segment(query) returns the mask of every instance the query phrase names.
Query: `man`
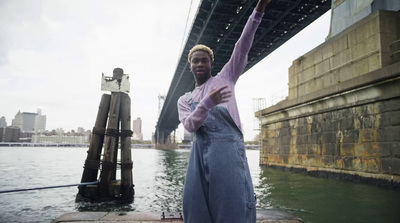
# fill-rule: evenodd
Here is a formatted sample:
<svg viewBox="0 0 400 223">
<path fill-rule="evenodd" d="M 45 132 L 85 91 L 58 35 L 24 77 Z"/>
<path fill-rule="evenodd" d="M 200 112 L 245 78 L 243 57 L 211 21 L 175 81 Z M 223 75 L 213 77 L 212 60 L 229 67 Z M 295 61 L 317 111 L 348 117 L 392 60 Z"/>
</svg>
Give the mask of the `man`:
<svg viewBox="0 0 400 223">
<path fill-rule="evenodd" d="M 184 187 L 183 204 L 184 221 L 192 223 L 216 223 L 220 222 L 235 223 L 256 222 L 256 201 L 247 161 L 240 121 L 234 91 L 234 87 L 239 77 L 245 69 L 247 63 L 248 53 L 251 47 L 255 33 L 263 15 L 266 5 L 272 0 L 260 0 L 249 18 L 228 62 L 215 77 L 210 76 L 214 61 L 213 51 L 205 45 L 196 45 L 190 51 L 188 57 L 191 71 L 194 76 L 196 83 L 195 89 L 180 97 L 178 102 L 179 119 L 188 132 L 195 132 L 195 137 L 190 155 L 186 178 Z"/>
</svg>

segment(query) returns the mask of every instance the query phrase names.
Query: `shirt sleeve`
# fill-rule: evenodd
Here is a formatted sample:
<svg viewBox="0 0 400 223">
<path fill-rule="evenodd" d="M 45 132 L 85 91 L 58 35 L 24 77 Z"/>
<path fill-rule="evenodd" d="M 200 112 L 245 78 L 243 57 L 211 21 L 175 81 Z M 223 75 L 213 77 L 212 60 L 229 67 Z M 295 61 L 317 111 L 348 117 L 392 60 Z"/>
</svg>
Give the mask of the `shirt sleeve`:
<svg viewBox="0 0 400 223">
<path fill-rule="evenodd" d="M 236 43 L 231 57 L 225 66 L 222 68 L 220 73 L 221 77 L 235 84 L 239 77 L 243 72 L 247 64 L 248 60 L 248 54 L 251 48 L 254 39 L 255 33 L 261 21 L 263 14 L 254 10 L 250 16 L 244 28 L 241 35 Z"/>
<path fill-rule="evenodd" d="M 194 132 L 198 129 L 203 125 L 204 121 L 207 117 L 210 109 L 214 106 L 215 106 L 214 102 L 211 99 L 208 95 L 202 99 L 196 107 L 192 113 L 191 108 L 191 106 L 189 105 L 185 96 L 181 96 L 179 99 L 177 104 L 178 108 L 179 118 L 180 121 L 183 125 L 186 130 L 190 132 Z"/>
</svg>

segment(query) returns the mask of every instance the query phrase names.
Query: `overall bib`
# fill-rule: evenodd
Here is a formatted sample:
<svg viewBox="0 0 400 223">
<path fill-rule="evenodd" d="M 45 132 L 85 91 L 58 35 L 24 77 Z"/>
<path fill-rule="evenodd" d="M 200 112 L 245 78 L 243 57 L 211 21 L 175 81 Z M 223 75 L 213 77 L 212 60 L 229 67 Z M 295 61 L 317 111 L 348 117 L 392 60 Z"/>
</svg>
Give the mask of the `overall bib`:
<svg viewBox="0 0 400 223">
<path fill-rule="evenodd" d="M 241 131 L 231 117 L 227 109 L 221 106 L 214 106 L 210 111 L 203 125 L 196 131 L 190 155 L 184 187 L 183 204 L 184 223 L 256 223 L 256 200 L 247 160 L 242 132 Z M 190 103 L 192 112 L 198 103 L 191 103 Z"/>
</svg>

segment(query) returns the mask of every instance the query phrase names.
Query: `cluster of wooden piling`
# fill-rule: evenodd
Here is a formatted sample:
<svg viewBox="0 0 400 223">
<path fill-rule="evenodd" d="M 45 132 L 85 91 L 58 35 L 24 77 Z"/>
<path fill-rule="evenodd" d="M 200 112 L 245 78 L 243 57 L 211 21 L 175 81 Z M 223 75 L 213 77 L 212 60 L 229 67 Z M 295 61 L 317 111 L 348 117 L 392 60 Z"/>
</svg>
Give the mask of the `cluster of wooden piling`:
<svg viewBox="0 0 400 223">
<path fill-rule="evenodd" d="M 111 200 L 116 199 L 131 202 L 133 201 L 134 192 L 132 174 L 133 165 L 131 155 L 131 138 L 132 134 L 131 127 L 131 118 L 130 114 L 131 102 L 128 94 L 120 92 L 112 92 L 112 94 L 103 94 L 101 100 L 94 128 L 93 129 L 92 136 L 81 180 L 81 183 L 88 182 L 92 182 L 97 180 L 99 170 L 101 171 L 99 176 L 98 185 L 92 186 L 80 186 L 77 198 L 78 201 L 83 199 L 98 200 Z M 116 180 L 118 149 L 119 143 L 121 152 L 120 162 L 121 174 L 121 180 Z M 101 159 L 103 144 L 104 144 L 103 158 Z"/>
</svg>

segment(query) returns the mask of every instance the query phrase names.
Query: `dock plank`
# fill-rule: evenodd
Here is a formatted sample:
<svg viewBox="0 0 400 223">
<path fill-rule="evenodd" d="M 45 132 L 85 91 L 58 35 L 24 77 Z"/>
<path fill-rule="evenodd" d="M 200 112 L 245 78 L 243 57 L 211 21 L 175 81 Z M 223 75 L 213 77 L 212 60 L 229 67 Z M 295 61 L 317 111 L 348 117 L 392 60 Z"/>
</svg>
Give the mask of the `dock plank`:
<svg viewBox="0 0 400 223">
<path fill-rule="evenodd" d="M 129 223 L 158 223 L 162 222 L 177 223 L 182 223 L 184 220 L 175 218 L 180 215 L 173 212 L 173 214 L 165 213 L 166 219 L 161 219 L 163 213 L 147 212 L 72 212 L 64 214 L 57 218 L 52 221 L 52 223 L 108 223 L 118 222 Z M 279 210 L 257 210 L 257 223 L 300 223 L 304 222 L 301 219 L 290 214 Z M 169 219 L 169 216 L 174 216 L 174 219 Z"/>
</svg>

